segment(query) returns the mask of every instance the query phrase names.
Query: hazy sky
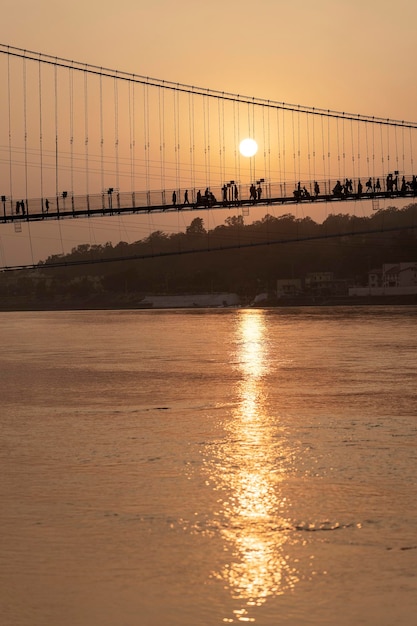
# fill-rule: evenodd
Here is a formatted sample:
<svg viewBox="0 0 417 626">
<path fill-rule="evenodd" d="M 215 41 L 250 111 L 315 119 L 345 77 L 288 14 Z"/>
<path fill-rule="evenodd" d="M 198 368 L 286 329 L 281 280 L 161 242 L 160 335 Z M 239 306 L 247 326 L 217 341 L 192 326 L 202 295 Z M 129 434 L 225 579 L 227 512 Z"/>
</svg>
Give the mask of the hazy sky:
<svg viewBox="0 0 417 626">
<path fill-rule="evenodd" d="M 383 0 L 293 0 L 286 2 L 279 0 L 212 0 L 206 3 L 195 0 L 71 0 L 3 0 L 1 26 L 3 44 L 110 68 L 187 84 L 296 104 L 410 121 L 417 120 L 417 83 L 415 79 L 417 6 L 416 0 L 398 0 L 394 3 Z M 11 235 L 0 225 L 0 237 L 7 257 Z M 16 260 L 7 258 L 8 265 Z"/>
</svg>

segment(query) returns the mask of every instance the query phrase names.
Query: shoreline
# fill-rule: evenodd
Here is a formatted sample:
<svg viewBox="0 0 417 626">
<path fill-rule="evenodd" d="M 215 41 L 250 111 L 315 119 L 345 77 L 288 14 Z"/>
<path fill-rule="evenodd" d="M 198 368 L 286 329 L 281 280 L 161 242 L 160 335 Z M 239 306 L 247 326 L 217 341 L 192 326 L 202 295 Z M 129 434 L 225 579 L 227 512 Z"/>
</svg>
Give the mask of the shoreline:
<svg viewBox="0 0 417 626">
<path fill-rule="evenodd" d="M 110 298 L 49 300 L 46 302 L 30 300 L 24 297 L 3 298 L 0 302 L 0 312 L 50 311 L 115 310 L 165 310 L 182 309 L 186 310 L 207 309 L 223 309 L 250 308 L 254 309 L 304 307 L 336 307 L 385 306 L 417 306 L 417 294 L 406 296 L 372 296 L 364 297 L 360 296 L 342 297 L 312 298 L 304 297 L 267 300 L 254 304 L 249 302 L 242 304 L 225 306 L 213 305 L 202 306 L 198 305 L 155 306 L 144 304 L 138 298 L 114 299 Z"/>
</svg>

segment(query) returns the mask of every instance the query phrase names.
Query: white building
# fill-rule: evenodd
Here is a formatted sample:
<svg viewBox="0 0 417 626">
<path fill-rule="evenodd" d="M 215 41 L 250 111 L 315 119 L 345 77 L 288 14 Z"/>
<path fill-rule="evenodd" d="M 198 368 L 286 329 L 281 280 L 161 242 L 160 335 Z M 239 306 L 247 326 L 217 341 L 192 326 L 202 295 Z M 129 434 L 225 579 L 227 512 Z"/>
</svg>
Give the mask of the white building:
<svg viewBox="0 0 417 626">
<path fill-rule="evenodd" d="M 382 270 L 382 287 L 408 287 L 417 285 L 417 263 L 411 263 L 388 264 L 384 264 Z"/>
<path fill-rule="evenodd" d="M 384 264 L 381 269 L 373 269 L 368 274 L 368 287 L 355 287 L 349 289 L 349 296 L 359 296 L 410 295 L 417 294 L 417 262 L 403 262 L 398 264 L 390 263 Z"/>
</svg>

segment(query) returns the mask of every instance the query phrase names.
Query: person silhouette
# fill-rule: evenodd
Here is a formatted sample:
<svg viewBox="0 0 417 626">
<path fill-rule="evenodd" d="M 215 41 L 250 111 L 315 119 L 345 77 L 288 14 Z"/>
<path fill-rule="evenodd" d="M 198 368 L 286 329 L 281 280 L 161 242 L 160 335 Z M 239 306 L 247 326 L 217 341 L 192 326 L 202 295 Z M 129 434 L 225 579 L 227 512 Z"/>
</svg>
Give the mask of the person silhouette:
<svg viewBox="0 0 417 626">
<path fill-rule="evenodd" d="M 222 188 L 222 194 L 223 202 L 226 203 L 227 201 L 227 186 L 225 183 Z"/>
</svg>

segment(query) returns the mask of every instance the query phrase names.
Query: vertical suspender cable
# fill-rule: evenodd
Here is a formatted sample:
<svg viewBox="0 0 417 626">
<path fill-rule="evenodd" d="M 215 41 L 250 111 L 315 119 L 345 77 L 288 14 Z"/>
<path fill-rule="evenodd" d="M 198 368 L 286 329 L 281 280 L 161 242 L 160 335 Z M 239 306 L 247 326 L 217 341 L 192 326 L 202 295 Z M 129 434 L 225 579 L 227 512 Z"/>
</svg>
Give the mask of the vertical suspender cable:
<svg viewBox="0 0 417 626">
<path fill-rule="evenodd" d="M 337 152 L 338 172 L 338 178 L 340 181 L 341 176 L 340 157 L 340 146 L 339 127 L 339 120 L 340 119 L 336 118 L 336 128 L 337 148 Z"/>
<path fill-rule="evenodd" d="M 358 182 L 360 179 L 362 174 L 361 171 L 361 127 L 362 129 L 361 123 L 357 120 L 356 124 L 358 128 L 358 169 Z"/>
<path fill-rule="evenodd" d="M 71 192 L 71 200 L 73 203 L 74 193 L 74 97 L 73 74 L 73 69 L 69 67 L 69 89 L 70 111 L 70 164 Z"/>
<path fill-rule="evenodd" d="M 354 136 L 353 121 L 351 118 L 350 123 L 350 128 L 351 148 L 351 153 L 352 171 L 352 175 L 354 181 L 356 177 L 355 157 Z"/>
<path fill-rule="evenodd" d="M 117 72 L 114 78 L 114 134 L 115 156 L 116 180 L 116 188 L 118 194 L 120 186 L 119 181 L 119 110 L 118 87 L 118 83 Z"/>
<path fill-rule="evenodd" d="M 401 140 L 402 160 L 402 170 L 404 174 L 405 175 L 406 175 L 405 162 L 405 139 L 404 126 L 402 126 L 401 131 Z"/>
<path fill-rule="evenodd" d="M 266 134 L 265 113 L 265 108 L 266 107 L 262 106 L 262 126 L 263 142 L 263 146 L 264 168 L 264 176 L 268 178 L 269 181 L 269 176 L 267 176 L 267 160 L 266 139 Z"/>
<path fill-rule="evenodd" d="M 226 149 L 225 128 L 225 102 L 223 98 L 222 100 L 222 140 L 223 162 L 223 168 L 222 179 L 224 183 L 224 181 L 226 177 Z"/>
<path fill-rule="evenodd" d="M 135 96 L 136 84 L 134 79 L 132 85 L 132 153 L 132 192 L 134 192 L 136 188 L 136 100 Z M 135 207 L 136 205 L 136 199 L 135 201 Z"/>
<path fill-rule="evenodd" d="M 9 153 L 9 171 L 10 189 L 9 187 L 10 195 L 10 207 L 11 213 L 13 210 L 13 182 L 12 153 L 12 138 L 11 115 L 11 92 L 10 69 L 10 56 L 8 53 L 7 58 L 7 63 L 8 85 L 8 131 Z"/>
<path fill-rule="evenodd" d="M 238 144 L 242 138 L 240 135 L 240 104 L 238 101 L 237 110 L 237 129 L 238 143 L 236 144 L 237 156 L 237 177 L 240 186 L 242 183 L 242 165 L 241 156 Z M 239 189 L 239 198 L 243 197 L 242 196 L 241 189 Z"/>
<path fill-rule="evenodd" d="M 128 83 L 128 105 L 129 127 L 129 143 L 130 165 L 130 189 L 132 196 L 132 202 L 134 197 L 134 166 L 133 149 L 134 145 L 133 124 L 133 114 L 134 108 L 132 100 L 134 101 L 134 82 L 130 81 Z"/>
<path fill-rule="evenodd" d="M 375 124 L 372 124 L 372 176 L 374 180 L 375 178 Z"/>
<path fill-rule="evenodd" d="M 241 183 L 241 156 L 239 148 L 238 150 L 238 145 L 241 139 L 240 132 L 240 105 L 238 102 L 237 109 L 237 135 L 238 139 L 236 143 L 237 161 L 237 179 L 239 183 L 240 185 Z M 241 192 L 239 195 L 241 196 Z"/>
<path fill-rule="evenodd" d="M 367 176 L 369 179 L 370 175 L 370 164 L 369 151 L 368 132 L 368 124 L 369 123 L 365 122 L 365 133 L 366 151 L 367 171 Z"/>
<path fill-rule="evenodd" d="M 55 193 L 58 203 L 59 193 L 59 162 L 58 139 L 58 85 L 57 66 L 55 63 L 54 68 L 54 89 L 55 119 Z"/>
<path fill-rule="evenodd" d="M 379 123 L 380 129 L 380 138 L 381 156 L 381 174 L 384 175 L 385 173 L 384 153 L 383 140 L 383 125 Z M 388 156 L 388 161 L 389 159 L 389 154 Z M 378 176 L 379 174 L 380 172 L 378 172 Z"/>
<path fill-rule="evenodd" d="M 298 105 L 297 118 L 297 152 L 298 174 L 298 180 L 302 179 L 301 178 L 301 137 L 300 116 L 300 108 Z M 303 172 L 303 177 L 304 175 L 304 170 Z"/>
<path fill-rule="evenodd" d="M 282 124 L 283 147 L 283 178 L 284 182 L 285 196 L 287 196 L 286 188 L 287 168 L 287 136 L 285 122 L 288 117 L 283 109 Z"/>
<path fill-rule="evenodd" d="M 268 186 L 269 192 L 269 196 L 271 199 L 271 133 L 270 112 L 270 108 L 268 105 L 267 111 L 268 119 L 267 123 L 268 133 L 268 175 L 267 173 L 269 184 L 269 188 Z"/>
<path fill-rule="evenodd" d="M 240 183 L 240 152 L 238 148 L 240 140 L 240 125 L 239 106 L 239 102 L 233 101 L 233 120 L 234 142 L 234 178 L 237 190 Z M 235 191 L 233 188 L 232 193 L 232 198 L 236 199 L 235 195 Z"/>
<path fill-rule="evenodd" d="M 297 181 L 300 182 L 299 177 L 297 177 L 296 161 L 295 132 L 294 116 L 294 112 L 292 109 L 291 113 L 292 121 L 292 128 L 293 148 L 293 167 L 294 179 L 295 185 L 297 185 Z"/>
<path fill-rule="evenodd" d="M 23 85 L 24 107 L 24 137 L 25 171 L 25 189 L 26 211 L 27 216 L 29 215 L 28 196 L 28 172 L 27 149 L 27 142 L 28 138 L 27 127 L 27 87 L 26 64 L 26 59 L 27 58 L 23 57 Z M 32 265 L 34 264 L 34 259 L 32 243 L 30 223 L 28 218 L 28 228 L 30 249 Z"/>
<path fill-rule="evenodd" d="M 54 67 L 54 88 L 55 94 L 54 98 L 55 112 L 55 191 L 57 206 L 57 212 L 59 209 L 59 146 L 58 123 L 58 80 L 57 65 L 55 62 Z M 61 227 L 61 223 L 58 219 L 58 226 L 60 238 L 62 252 L 64 255 L 64 247 Z"/>
<path fill-rule="evenodd" d="M 330 115 L 328 115 L 327 118 L 327 168 L 329 180 L 329 194 L 331 191 L 331 187 L 330 180 L 333 173 L 331 169 L 331 158 L 330 137 Z"/>
<path fill-rule="evenodd" d="M 86 168 L 85 177 L 86 187 L 87 205 L 89 208 L 89 139 L 88 134 L 89 130 L 88 109 L 88 81 L 87 68 L 84 71 L 84 120 L 85 142 L 85 170 Z"/>
<path fill-rule="evenodd" d="M 323 175 L 324 181 L 327 181 L 326 171 L 326 167 L 325 146 L 325 142 L 324 123 L 324 119 L 322 115 L 321 118 L 321 128 L 322 148 L 322 153 L 323 171 Z M 329 192 L 325 188 L 324 193 Z M 327 182 L 324 183 L 327 184 Z"/>
<path fill-rule="evenodd" d="M 217 98 L 217 106 L 218 128 L 218 132 L 219 154 L 219 175 L 223 185 L 225 178 L 224 173 L 223 161 L 222 142 L 222 135 L 221 112 L 221 102 L 220 98 Z"/>
<path fill-rule="evenodd" d="M 43 179 L 43 131 L 42 108 L 42 82 L 41 61 L 39 58 L 38 67 L 38 84 L 39 106 L 39 140 L 40 162 L 40 185 L 41 207 L 42 213 L 44 210 L 44 202 Z"/>
<path fill-rule="evenodd" d="M 346 154 L 345 133 L 345 118 L 343 113 L 342 124 L 342 159 L 343 159 L 342 163 L 343 179 L 345 180 L 347 179 L 346 162 Z"/>
<path fill-rule="evenodd" d="M 253 97 L 252 108 L 252 135 L 251 135 L 254 139 L 255 135 L 255 106 L 254 99 Z M 252 182 L 255 183 L 256 177 L 256 152 L 253 157 L 253 172 L 252 174 L 253 178 Z"/>
<path fill-rule="evenodd" d="M 165 178 L 165 109 L 164 105 L 165 87 L 158 87 L 158 102 L 159 122 L 160 156 L 160 185 L 162 190 L 163 198 L 162 204 L 165 204 L 165 185 L 166 187 Z"/>
<path fill-rule="evenodd" d="M 194 98 L 192 93 L 189 93 L 189 131 L 190 153 L 190 182 L 194 195 L 195 185 L 195 144 L 194 105 Z M 195 199 L 193 196 L 193 202 Z"/>
<path fill-rule="evenodd" d="M 181 108 L 181 93 L 178 89 L 177 94 L 177 122 L 176 120 L 178 130 L 177 134 L 178 138 L 178 187 L 181 188 L 182 178 L 182 173 L 181 150 L 181 118 L 180 114 Z"/>
<path fill-rule="evenodd" d="M 313 112 L 312 119 L 312 133 L 313 153 L 313 180 L 316 181 L 316 146 L 315 141 L 316 143 L 315 134 L 315 115 Z"/>
<path fill-rule="evenodd" d="M 282 187 L 282 165 L 281 150 L 280 131 L 280 127 L 279 110 L 277 107 L 276 112 L 277 137 L 278 160 L 279 183 L 280 185 L 280 194 L 282 197 L 286 195 L 284 190 L 283 192 Z"/>
<path fill-rule="evenodd" d="M 180 190 L 179 171 L 179 167 L 178 160 L 179 162 L 178 148 L 178 144 L 179 140 L 178 136 L 177 117 L 177 92 L 175 89 L 173 92 L 174 105 L 173 108 L 173 114 L 174 120 L 173 118 L 174 130 L 174 146 L 175 168 L 175 187 L 178 194 Z"/>
<path fill-rule="evenodd" d="M 28 194 L 28 172 L 27 149 L 27 142 L 28 138 L 27 133 L 27 88 L 26 65 L 26 59 L 27 58 L 23 57 L 23 100 L 24 122 L 24 160 L 25 168 L 24 166 L 25 176 L 25 192 L 26 208 L 27 210 Z"/>
<path fill-rule="evenodd" d="M 308 171 L 308 176 L 310 188 L 310 194 L 311 192 L 311 154 L 310 135 L 309 120 L 310 114 L 308 113 L 306 114 L 307 136 L 307 149 Z"/>
<path fill-rule="evenodd" d="M 395 158 L 396 166 L 395 168 L 398 172 L 400 169 L 399 164 L 398 145 L 397 130 L 397 126 L 394 126 L 394 133 L 395 153 Z M 402 167 L 402 169 L 404 175 L 404 171 Z"/>
<path fill-rule="evenodd" d="M 237 165 L 237 155 L 238 151 L 237 147 L 238 145 L 239 137 L 236 130 L 236 102 L 234 99 L 232 103 L 233 125 L 233 133 L 234 155 L 234 177 L 235 181 L 237 178 L 237 174 L 238 170 Z"/>
<path fill-rule="evenodd" d="M 102 208 L 104 209 L 104 197 L 105 192 L 104 171 L 104 133 L 103 110 L 103 76 L 100 72 L 99 79 L 99 89 L 100 111 L 100 174 L 101 189 L 102 203 Z"/>
<path fill-rule="evenodd" d="M 24 162 L 25 184 L 25 196 L 26 212 L 28 208 L 27 204 L 28 202 L 28 172 L 27 149 L 27 90 L 26 64 L 26 59 L 27 58 L 23 57 L 22 66 L 23 74 L 23 103 L 24 125 Z"/>
<path fill-rule="evenodd" d="M 203 107 L 203 113 L 204 147 L 204 154 L 205 172 L 205 176 L 206 180 L 205 183 L 206 187 L 209 187 L 208 163 L 208 159 L 207 138 L 207 130 L 206 107 L 206 102 L 207 98 L 203 94 L 203 99 L 202 103 Z"/>
<path fill-rule="evenodd" d="M 144 111 L 145 133 L 145 155 L 146 161 L 145 165 L 146 177 L 146 187 L 149 198 L 150 184 L 150 118 L 149 95 L 149 86 L 147 83 L 144 87 Z"/>
<path fill-rule="evenodd" d="M 208 139 L 207 150 L 207 160 L 208 174 L 208 178 L 207 183 L 209 188 L 210 188 L 211 182 L 211 157 L 210 152 L 211 148 L 210 137 L 210 99 L 208 96 L 207 101 L 207 135 Z"/>
</svg>

